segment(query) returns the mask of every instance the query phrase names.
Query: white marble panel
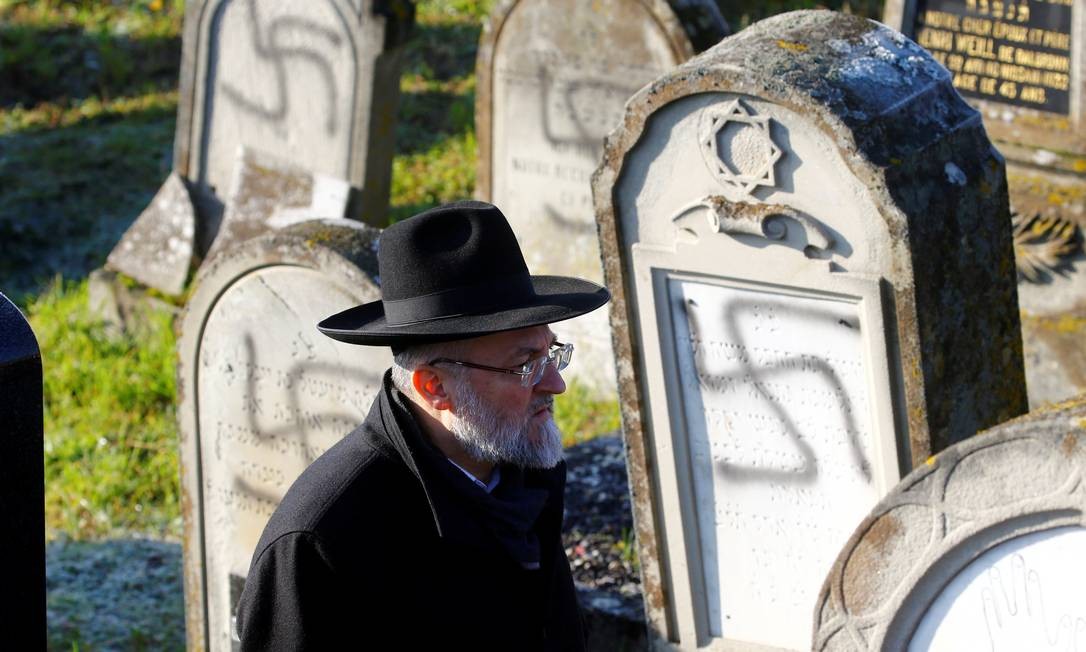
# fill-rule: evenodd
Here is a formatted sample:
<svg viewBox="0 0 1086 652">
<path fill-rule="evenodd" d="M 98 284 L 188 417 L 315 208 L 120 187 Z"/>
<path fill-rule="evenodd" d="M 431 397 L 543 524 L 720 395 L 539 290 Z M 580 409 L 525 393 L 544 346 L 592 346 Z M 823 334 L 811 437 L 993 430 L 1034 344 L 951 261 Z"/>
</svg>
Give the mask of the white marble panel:
<svg viewBox="0 0 1086 652">
<path fill-rule="evenodd" d="M 923 617 L 909 646 L 910 652 L 967 650 L 971 649 L 999 651 L 1086 650 L 1086 527 L 1060 527 L 1012 539 L 985 552 L 962 571 L 944 588 Z"/>
<path fill-rule="evenodd" d="M 880 496 L 871 470 L 875 419 L 870 403 L 859 302 L 694 281 L 679 277 L 667 280 L 685 427 L 676 436 L 686 435 L 693 483 L 709 635 L 790 649 L 810 649 L 810 616 L 821 584 L 847 537 Z"/>
</svg>

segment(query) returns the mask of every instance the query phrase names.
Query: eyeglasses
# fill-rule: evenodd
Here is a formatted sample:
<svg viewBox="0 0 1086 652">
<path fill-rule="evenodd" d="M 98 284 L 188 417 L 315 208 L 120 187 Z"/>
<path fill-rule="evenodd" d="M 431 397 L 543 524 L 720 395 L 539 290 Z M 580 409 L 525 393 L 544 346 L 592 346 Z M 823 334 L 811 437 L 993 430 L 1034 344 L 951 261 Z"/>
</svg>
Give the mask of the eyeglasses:
<svg viewBox="0 0 1086 652">
<path fill-rule="evenodd" d="M 553 364 L 559 373 L 568 366 L 573 352 L 573 344 L 556 342 L 546 354 L 528 361 L 517 370 L 489 366 L 444 358 L 436 358 L 427 364 L 449 363 L 471 368 L 521 376 L 522 387 L 533 387 L 540 384 L 548 364 Z"/>
</svg>

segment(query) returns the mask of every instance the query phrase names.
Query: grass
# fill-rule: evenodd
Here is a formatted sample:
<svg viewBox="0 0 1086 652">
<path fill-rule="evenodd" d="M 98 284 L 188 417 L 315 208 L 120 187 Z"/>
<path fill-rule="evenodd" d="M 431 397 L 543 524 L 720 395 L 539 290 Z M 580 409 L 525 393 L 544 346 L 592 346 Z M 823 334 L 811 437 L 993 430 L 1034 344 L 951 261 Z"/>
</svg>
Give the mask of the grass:
<svg viewBox="0 0 1086 652">
<path fill-rule="evenodd" d="M 59 535 L 75 539 L 98 539 L 135 533 L 176 539 L 181 535 L 175 414 L 174 339 L 169 313 L 150 313 L 145 327 L 138 334 L 113 336 L 88 313 L 86 282 L 57 282 L 30 303 L 27 312 L 44 357 L 46 509 L 47 536 L 51 539 Z"/>
<path fill-rule="evenodd" d="M 620 428 L 620 416 L 617 401 L 597 399 L 586 386 L 576 381 L 568 382 L 566 392 L 557 397 L 555 403 L 555 420 L 563 435 L 563 445 L 568 447 L 591 439 L 599 435 L 613 433 Z"/>
</svg>

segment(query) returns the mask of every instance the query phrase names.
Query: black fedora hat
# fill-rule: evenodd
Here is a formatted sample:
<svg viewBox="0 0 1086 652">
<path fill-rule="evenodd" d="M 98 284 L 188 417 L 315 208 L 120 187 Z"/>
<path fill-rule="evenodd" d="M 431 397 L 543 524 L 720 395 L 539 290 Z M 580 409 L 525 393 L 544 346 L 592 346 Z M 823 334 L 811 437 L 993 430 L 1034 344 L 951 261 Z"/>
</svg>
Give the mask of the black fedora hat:
<svg viewBox="0 0 1086 652">
<path fill-rule="evenodd" d="M 590 312 L 608 302 L 610 294 L 602 285 L 571 277 L 530 275 L 516 238 L 501 210 L 485 202 L 467 201 L 440 206 L 392 225 L 381 234 L 377 259 L 383 299 L 363 304 L 328 317 L 317 325 L 321 332 L 337 340 L 353 344 L 401 347 L 421 343 L 460 339 L 565 320 Z"/>
</svg>

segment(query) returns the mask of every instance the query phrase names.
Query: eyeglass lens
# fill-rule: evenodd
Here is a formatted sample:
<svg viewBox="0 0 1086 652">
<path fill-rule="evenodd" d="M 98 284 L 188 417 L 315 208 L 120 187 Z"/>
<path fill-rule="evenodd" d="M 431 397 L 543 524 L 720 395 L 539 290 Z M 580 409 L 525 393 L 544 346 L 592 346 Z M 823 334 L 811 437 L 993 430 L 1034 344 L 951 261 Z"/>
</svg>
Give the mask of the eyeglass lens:
<svg viewBox="0 0 1086 652">
<path fill-rule="evenodd" d="M 550 351 L 545 355 L 530 361 L 527 366 L 530 374 L 525 374 L 522 378 L 524 385 L 533 387 L 541 382 L 548 364 L 554 364 L 557 371 L 561 371 L 568 366 L 572 353 L 573 348 L 572 344 L 556 344 L 557 348 Z"/>
</svg>

